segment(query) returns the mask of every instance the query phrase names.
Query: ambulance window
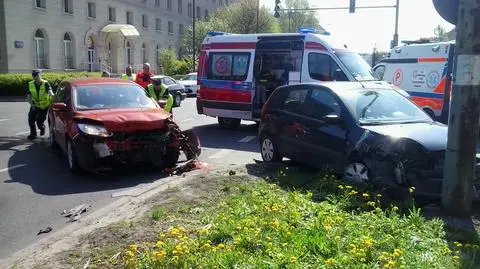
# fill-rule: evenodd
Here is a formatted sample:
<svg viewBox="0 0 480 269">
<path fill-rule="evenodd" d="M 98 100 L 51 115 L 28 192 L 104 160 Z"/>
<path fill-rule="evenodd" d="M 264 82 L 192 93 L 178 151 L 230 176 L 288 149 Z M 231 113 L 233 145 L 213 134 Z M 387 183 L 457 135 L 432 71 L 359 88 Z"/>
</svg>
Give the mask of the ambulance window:
<svg viewBox="0 0 480 269">
<path fill-rule="evenodd" d="M 250 61 L 250 53 L 241 53 L 210 53 L 209 61 L 210 59 L 208 74 L 208 78 L 216 80 L 227 80 L 240 81 L 245 80 L 248 74 L 249 65 Z"/>
<path fill-rule="evenodd" d="M 310 53 L 308 59 L 308 65 L 310 77 L 313 79 L 323 81 L 348 81 L 348 79 L 337 63 L 333 60 L 331 56 L 327 54 L 317 53 Z"/>
</svg>

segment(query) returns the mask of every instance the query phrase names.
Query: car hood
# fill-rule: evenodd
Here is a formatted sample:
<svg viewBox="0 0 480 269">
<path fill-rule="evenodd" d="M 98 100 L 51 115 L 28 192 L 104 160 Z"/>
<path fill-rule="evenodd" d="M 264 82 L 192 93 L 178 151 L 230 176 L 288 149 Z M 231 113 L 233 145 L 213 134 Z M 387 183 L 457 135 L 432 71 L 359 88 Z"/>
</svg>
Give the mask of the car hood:
<svg viewBox="0 0 480 269">
<path fill-rule="evenodd" d="M 197 85 L 197 81 L 195 80 L 185 80 L 183 81 L 178 81 L 180 84 L 185 85 L 191 86 L 193 85 Z"/>
<path fill-rule="evenodd" d="M 165 126 L 165 121 L 172 115 L 161 109 L 114 109 L 110 110 L 103 110 L 85 111 L 77 112 L 74 118 L 78 121 L 93 121 L 102 123 L 108 132 L 128 132 L 143 131 L 163 129 Z"/>
<path fill-rule="evenodd" d="M 430 151 L 434 151 L 445 150 L 447 145 L 448 130 L 447 126 L 440 123 L 433 122 L 435 123 L 416 123 L 402 124 L 382 125 L 362 126 L 362 128 L 369 130 L 382 135 L 398 138 L 407 138 L 417 142 Z"/>
</svg>

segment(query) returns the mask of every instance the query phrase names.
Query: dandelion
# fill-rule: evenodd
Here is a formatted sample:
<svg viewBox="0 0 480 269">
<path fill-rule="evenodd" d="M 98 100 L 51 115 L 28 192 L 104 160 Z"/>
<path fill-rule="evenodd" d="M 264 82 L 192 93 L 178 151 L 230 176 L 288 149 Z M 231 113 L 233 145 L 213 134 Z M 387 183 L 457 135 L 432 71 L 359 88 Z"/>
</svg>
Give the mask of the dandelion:
<svg viewBox="0 0 480 269">
<path fill-rule="evenodd" d="M 226 246 L 222 243 L 221 243 L 216 247 L 219 249 L 224 249 L 225 247 Z"/>
<path fill-rule="evenodd" d="M 392 210 L 394 211 L 398 211 L 399 208 L 397 206 L 393 206 Z"/>
<path fill-rule="evenodd" d="M 394 255 L 393 253 L 394 257 L 396 257 L 397 258 L 401 256 L 402 252 L 400 249 L 395 249 L 394 251 Z"/>
<path fill-rule="evenodd" d="M 344 187 L 343 185 L 339 185 L 338 187 L 341 191 L 342 189 L 343 191 Z"/>
<path fill-rule="evenodd" d="M 372 239 L 367 237 L 367 238 L 364 239 L 364 244 L 366 248 L 369 248 L 373 246 L 373 241 Z"/>
<path fill-rule="evenodd" d="M 159 240 L 159 241 L 156 242 L 155 246 L 158 248 L 160 248 L 164 246 L 166 244 L 164 242 Z"/>
<path fill-rule="evenodd" d="M 295 256 L 291 256 L 293 257 L 290 257 L 290 263 L 296 263 L 297 262 L 297 258 Z"/>
<path fill-rule="evenodd" d="M 129 246 L 130 250 L 134 253 L 136 253 L 138 248 L 139 247 L 135 244 L 133 244 Z"/>
<path fill-rule="evenodd" d="M 368 199 L 370 197 L 368 193 L 364 193 L 362 194 L 363 198 Z"/>
<path fill-rule="evenodd" d="M 332 258 L 330 258 L 326 260 L 325 263 L 326 266 L 333 266 L 335 264 L 335 260 Z"/>
</svg>

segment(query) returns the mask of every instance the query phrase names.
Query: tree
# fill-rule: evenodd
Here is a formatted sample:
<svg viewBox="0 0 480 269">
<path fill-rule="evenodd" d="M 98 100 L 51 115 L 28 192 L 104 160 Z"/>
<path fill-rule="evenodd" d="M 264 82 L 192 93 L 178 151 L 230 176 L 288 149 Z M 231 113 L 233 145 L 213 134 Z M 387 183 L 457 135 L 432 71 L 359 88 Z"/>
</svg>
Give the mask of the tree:
<svg viewBox="0 0 480 269">
<path fill-rule="evenodd" d="M 183 41 L 183 45 L 186 50 L 187 54 L 192 55 L 193 41 L 195 43 L 197 56 L 201 44 L 208 32 L 214 31 L 218 31 L 241 34 L 255 33 L 257 28 L 256 20 L 257 4 L 257 0 L 241 0 L 226 7 L 220 9 L 207 19 L 196 22 L 196 35 L 195 42 L 193 39 L 193 30 L 191 25 L 186 32 Z M 278 32 L 279 28 L 275 19 L 266 7 L 262 6 L 259 12 L 259 21 L 258 26 L 259 32 L 264 33 Z"/>
<path fill-rule="evenodd" d="M 438 25 L 434 30 L 434 41 L 440 42 L 443 41 L 448 41 L 449 39 L 449 35 L 448 33 L 442 25 Z"/>
<path fill-rule="evenodd" d="M 319 30 L 323 30 L 320 25 L 314 11 L 292 11 L 289 15 L 289 11 L 280 11 L 279 24 L 282 32 L 295 32 L 299 28 L 303 27 L 307 27 L 314 28 Z M 285 9 L 306 9 L 310 8 L 308 0 L 285 0 Z"/>
</svg>

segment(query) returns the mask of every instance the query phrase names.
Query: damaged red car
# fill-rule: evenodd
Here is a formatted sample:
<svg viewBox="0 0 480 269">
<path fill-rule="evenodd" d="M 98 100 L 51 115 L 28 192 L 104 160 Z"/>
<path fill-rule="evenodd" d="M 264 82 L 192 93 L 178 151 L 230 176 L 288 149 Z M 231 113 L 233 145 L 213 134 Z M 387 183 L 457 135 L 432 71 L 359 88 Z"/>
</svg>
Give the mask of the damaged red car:
<svg viewBox="0 0 480 269">
<path fill-rule="evenodd" d="M 164 111 L 159 104 L 149 97 L 144 89 L 132 82 L 107 78 L 62 81 L 58 88 L 48 115 L 48 119 L 50 134 L 49 138 L 51 146 L 55 149 L 60 149 L 66 153 L 70 170 L 75 174 L 84 170 L 94 171 L 105 170 L 111 170 L 114 164 L 148 163 L 161 169 L 175 167 L 182 150 L 188 159 L 195 159 L 200 153 L 199 141 L 192 131 L 182 132 L 174 121 L 171 114 Z"/>
</svg>

